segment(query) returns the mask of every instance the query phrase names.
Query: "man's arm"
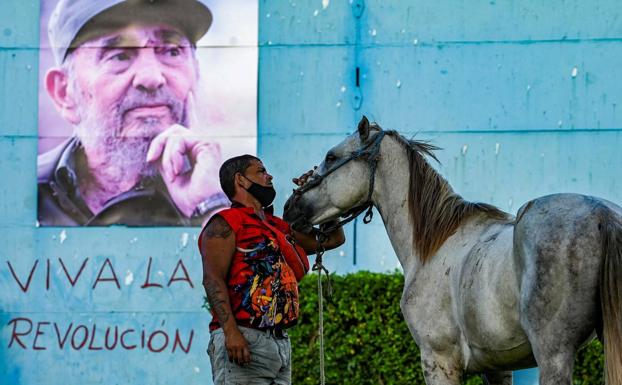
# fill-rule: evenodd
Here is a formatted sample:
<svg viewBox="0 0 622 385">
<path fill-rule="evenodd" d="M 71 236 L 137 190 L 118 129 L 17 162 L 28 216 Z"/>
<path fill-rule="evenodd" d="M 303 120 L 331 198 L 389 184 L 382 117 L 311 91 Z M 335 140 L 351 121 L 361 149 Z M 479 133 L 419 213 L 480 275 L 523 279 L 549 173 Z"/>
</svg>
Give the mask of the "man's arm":
<svg viewBox="0 0 622 385">
<path fill-rule="evenodd" d="M 298 244 L 304 249 L 307 254 L 315 254 L 319 246 L 315 232 L 308 234 L 292 230 L 292 234 Z M 340 246 L 345 242 L 345 235 L 343 230 L 341 227 L 327 234 L 327 239 L 320 245 L 326 250 L 330 250 Z"/>
<path fill-rule="evenodd" d="M 201 251 L 203 266 L 203 284 L 210 307 L 214 312 L 223 330 L 225 337 L 225 344 L 228 354 L 229 360 L 241 365 L 250 363 L 250 350 L 247 342 L 241 333 L 237 325 L 232 311 L 226 283 L 226 279 L 235 251 L 235 236 L 229 224 L 220 216 L 216 215 L 208 223 L 201 233 Z"/>
</svg>

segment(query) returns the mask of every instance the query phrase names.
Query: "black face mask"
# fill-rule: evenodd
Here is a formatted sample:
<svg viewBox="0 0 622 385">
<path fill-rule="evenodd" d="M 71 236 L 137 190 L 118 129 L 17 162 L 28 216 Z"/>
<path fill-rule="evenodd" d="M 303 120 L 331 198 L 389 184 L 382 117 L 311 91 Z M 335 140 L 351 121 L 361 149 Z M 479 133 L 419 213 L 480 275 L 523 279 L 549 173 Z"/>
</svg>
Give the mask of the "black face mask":
<svg viewBox="0 0 622 385">
<path fill-rule="evenodd" d="M 271 205 L 276 195 L 276 192 L 273 186 L 263 186 L 257 183 L 256 183 L 245 177 L 248 181 L 249 180 L 252 184 L 247 190 L 252 196 L 258 200 L 262 207 L 267 207 Z"/>
</svg>

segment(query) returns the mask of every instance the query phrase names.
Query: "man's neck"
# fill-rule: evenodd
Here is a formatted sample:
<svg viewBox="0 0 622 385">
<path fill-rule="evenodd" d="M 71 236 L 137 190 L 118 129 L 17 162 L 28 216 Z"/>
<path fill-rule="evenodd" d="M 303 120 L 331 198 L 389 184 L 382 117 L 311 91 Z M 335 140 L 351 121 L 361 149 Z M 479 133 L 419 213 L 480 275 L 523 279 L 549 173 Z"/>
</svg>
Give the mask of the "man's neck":
<svg viewBox="0 0 622 385">
<path fill-rule="evenodd" d="M 266 219 L 264 210 L 258 200 L 249 194 L 247 193 L 245 194 L 238 194 L 232 199 L 235 201 L 244 206 L 253 208 L 255 212 L 262 220 Z"/>
</svg>

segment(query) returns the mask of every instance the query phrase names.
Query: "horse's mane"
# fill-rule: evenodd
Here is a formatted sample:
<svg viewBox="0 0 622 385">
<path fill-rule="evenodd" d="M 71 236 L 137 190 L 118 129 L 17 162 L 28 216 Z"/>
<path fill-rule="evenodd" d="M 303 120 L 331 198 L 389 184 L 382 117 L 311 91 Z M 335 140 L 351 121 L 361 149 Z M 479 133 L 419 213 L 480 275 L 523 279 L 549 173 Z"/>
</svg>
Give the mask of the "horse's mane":
<svg viewBox="0 0 622 385">
<path fill-rule="evenodd" d="M 389 130 L 385 133 L 392 137 L 402 144 L 407 151 L 410 178 L 408 202 L 409 212 L 413 222 L 413 245 L 417 250 L 421 261 L 425 263 L 457 229 L 464 221 L 475 215 L 480 214 L 493 219 L 505 220 L 509 219 L 508 214 L 489 204 L 467 201 L 453 191 L 449 184 L 425 159 L 424 154 L 439 162 L 433 152 L 440 148 L 424 141 L 408 140 L 395 131 Z"/>
</svg>

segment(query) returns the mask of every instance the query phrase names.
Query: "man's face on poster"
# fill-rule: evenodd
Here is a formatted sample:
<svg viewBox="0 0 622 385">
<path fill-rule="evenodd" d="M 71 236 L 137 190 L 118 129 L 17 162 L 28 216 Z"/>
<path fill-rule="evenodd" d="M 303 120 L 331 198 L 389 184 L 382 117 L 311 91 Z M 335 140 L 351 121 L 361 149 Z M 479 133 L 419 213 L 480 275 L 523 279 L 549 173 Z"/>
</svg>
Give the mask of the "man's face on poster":
<svg viewBox="0 0 622 385">
<path fill-rule="evenodd" d="M 65 119 L 74 125 L 90 164 L 103 162 L 118 170 L 139 171 L 144 175 L 153 174 L 155 169 L 145 161 L 147 152 L 152 139 L 173 124 L 188 126 L 188 110 L 192 107 L 193 89 L 198 79 L 198 69 L 193 47 L 185 36 L 174 28 L 164 25 L 147 25 L 135 24 L 83 43 L 69 54 L 60 69 L 52 69 L 45 80 L 48 91 L 56 103 Z"/>
</svg>

